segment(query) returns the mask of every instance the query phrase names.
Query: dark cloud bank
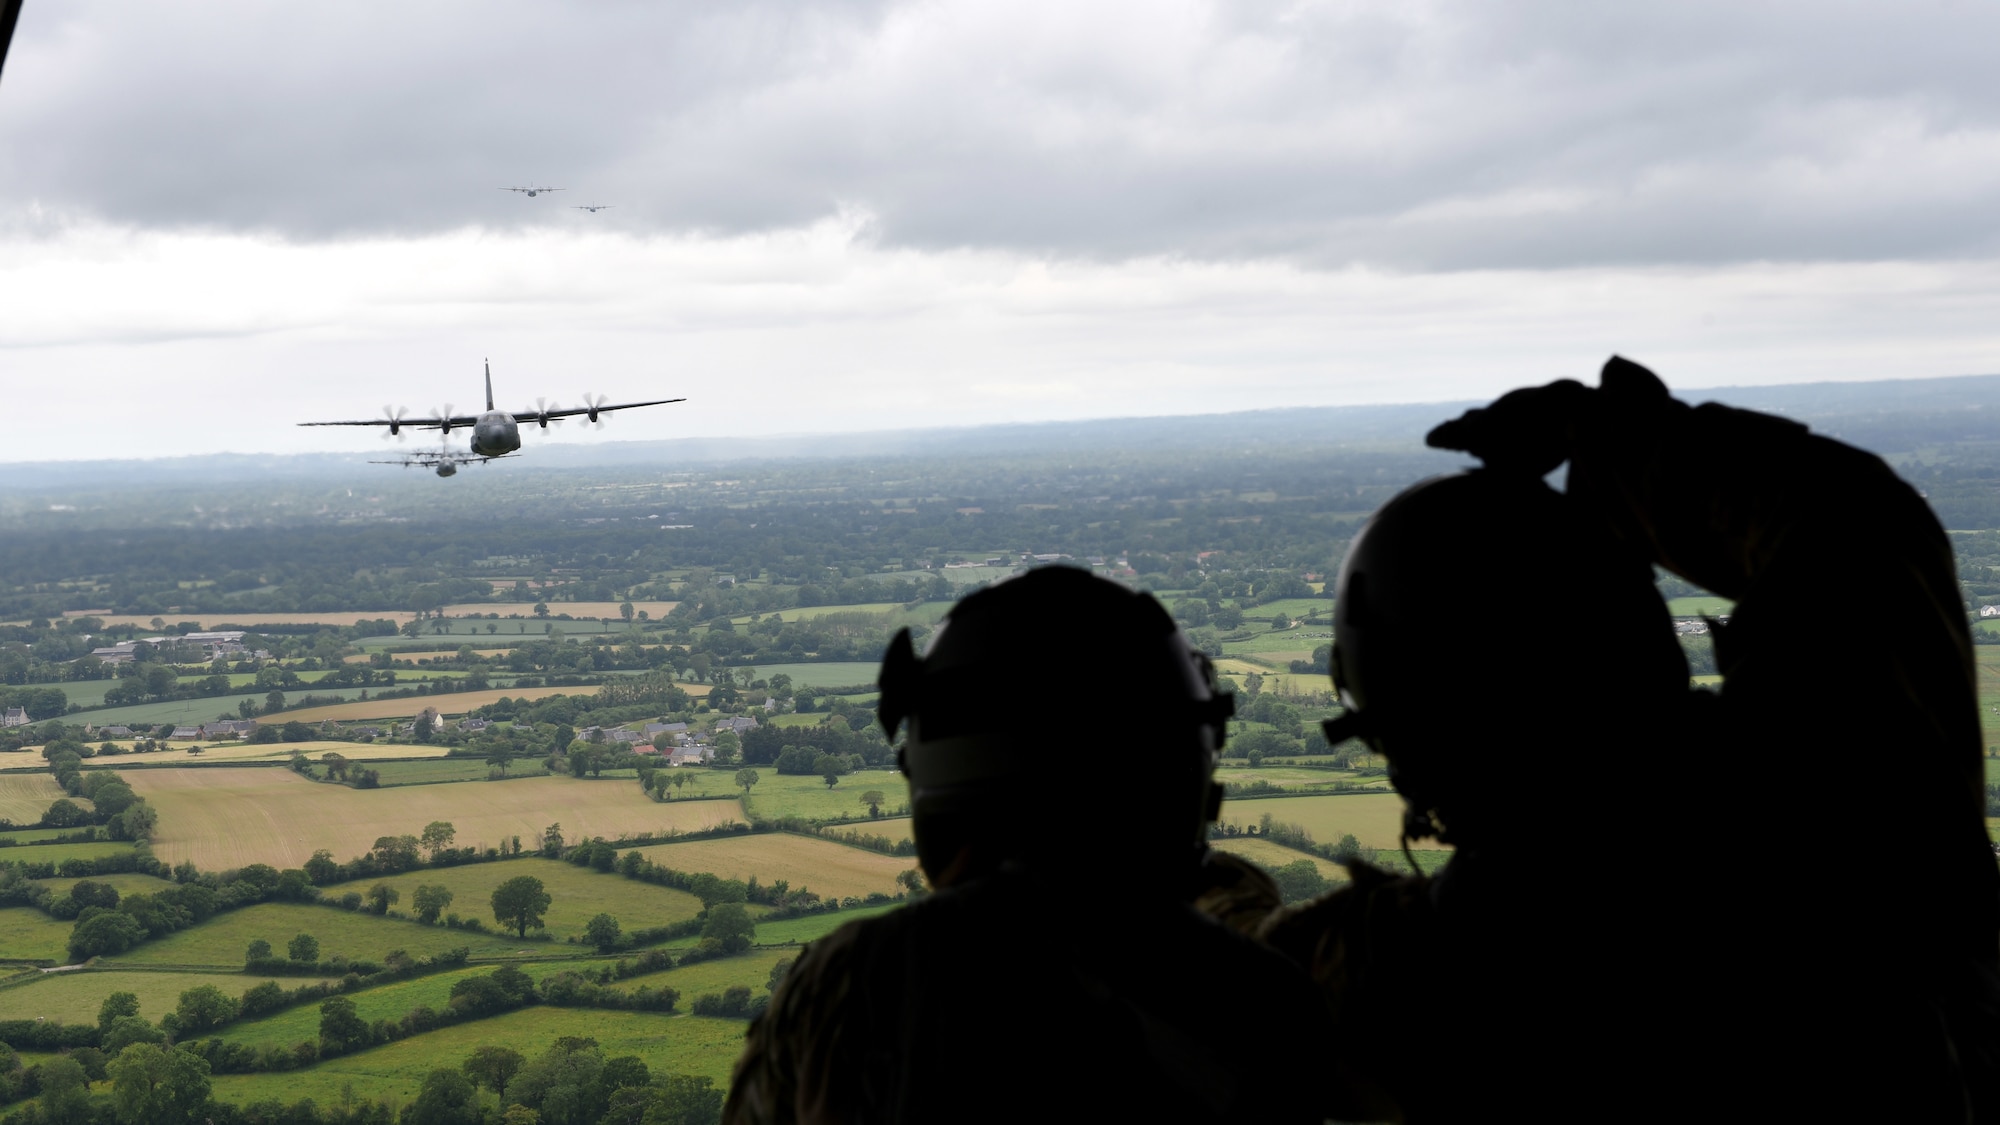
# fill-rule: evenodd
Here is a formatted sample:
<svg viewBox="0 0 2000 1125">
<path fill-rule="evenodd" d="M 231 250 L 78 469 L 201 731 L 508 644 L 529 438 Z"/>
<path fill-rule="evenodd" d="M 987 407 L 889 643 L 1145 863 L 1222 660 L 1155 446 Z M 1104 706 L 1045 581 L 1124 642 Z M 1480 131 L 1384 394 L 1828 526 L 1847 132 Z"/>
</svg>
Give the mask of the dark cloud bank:
<svg viewBox="0 0 2000 1125">
<path fill-rule="evenodd" d="M 1360 262 L 1412 269 L 1979 257 L 1994 252 L 2000 183 L 2000 8 L 1967 2 L 1827 5 L 1380 4 L 676 4 L 142 5 L 29 2 L 0 95 L 0 220 L 28 230 L 76 220 L 265 231 L 301 241 L 546 222 L 728 234 L 798 226 L 846 209 L 873 215 L 875 236 L 897 246 L 996 247 L 1050 255 L 1279 257 L 1325 267 Z M 496 189 L 535 180 L 572 190 L 532 201 Z M 617 205 L 599 217 L 566 208 L 582 202 Z"/>
</svg>

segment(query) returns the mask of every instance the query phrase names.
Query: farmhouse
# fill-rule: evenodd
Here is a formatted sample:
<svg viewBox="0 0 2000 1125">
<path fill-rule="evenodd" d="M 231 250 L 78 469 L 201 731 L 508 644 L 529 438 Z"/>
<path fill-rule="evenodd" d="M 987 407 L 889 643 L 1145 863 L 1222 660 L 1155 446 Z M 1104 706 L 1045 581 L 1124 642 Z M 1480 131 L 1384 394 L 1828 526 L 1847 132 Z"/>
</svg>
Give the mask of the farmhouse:
<svg viewBox="0 0 2000 1125">
<path fill-rule="evenodd" d="M 98 659 L 103 663 L 113 665 L 129 663 L 134 660 L 136 647 L 140 644 L 157 645 L 166 641 L 165 637 L 156 636 L 120 642 L 112 646 L 93 649 L 89 655 Z"/>
<path fill-rule="evenodd" d="M 720 719 L 716 723 L 714 729 L 717 733 L 729 731 L 739 734 L 759 728 L 759 724 L 755 718 L 747 717 L 733 717 Z"/>
<path fill-rule="evenodd" d="M 1989 618 L 2000 617 L 2000 604 L 1995 604 L 1980 607 L 1980 618 Z"/>
<path fill-rule="evenodd" d="M 133 736 L 133 732 L 129 727 L 122 725 L 111 725 L 99 729 L 95 732 L 97 736 L 108 739 L 117 738 L 128 738 Z"/>
<path fill-rule="evenodd" d="M 0 726 L 10 728 L 28 725 L 30 721 L 24 708 L 18 707 L 9 707 L 5 713 L 4 722 L 0 722 Z"/>
<path fill-rule="evenodd" d="M 202 728 L 198 726 L 176 726 L 169 737 L 174 740 L 200 740 L 203 735 Z"/>
</svg>

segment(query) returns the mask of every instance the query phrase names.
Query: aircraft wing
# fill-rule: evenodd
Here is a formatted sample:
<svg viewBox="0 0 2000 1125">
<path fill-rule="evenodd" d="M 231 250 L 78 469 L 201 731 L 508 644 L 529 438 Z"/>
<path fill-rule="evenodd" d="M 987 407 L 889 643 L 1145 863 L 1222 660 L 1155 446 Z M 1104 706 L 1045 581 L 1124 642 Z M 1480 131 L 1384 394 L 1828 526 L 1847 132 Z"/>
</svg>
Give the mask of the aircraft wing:
<svg viewBox="0 0 2000 1125">
<path fill-rule="evenodd" d="M 406 467 L 417 466 L 432 468 L 446 464 L 455 466 L 479 463 L 514 456 L 518 454 L 503 454 L 497 457 L 488 457 L 468 452 L 462 453 L 445 450 L 419 452 L 388 460 L 372 460 L 367 463 L 400 465 Z"/>
<path fill-rule="evenodd" d="M 517 424 L 538 423 L 544 418 L 551 420 L 582 415 L 590 415 L 593 421 L 597 415 L 625 409 L 684 402 L 684 398 L 582 407 L 517 412 L 512 415 Z"/>
<path fill-rule="evenodd" d="M 437 417 L 420 418 L 408 417 L 395 419 L 385 418 L 298 423 L 299 426 L 369 426 L 420 429 L 440 429 L 448 423 L 451 428 L 471 427 L 479 421 L 476 416 L 464 415 L 445 419 Z"/>
</svg>

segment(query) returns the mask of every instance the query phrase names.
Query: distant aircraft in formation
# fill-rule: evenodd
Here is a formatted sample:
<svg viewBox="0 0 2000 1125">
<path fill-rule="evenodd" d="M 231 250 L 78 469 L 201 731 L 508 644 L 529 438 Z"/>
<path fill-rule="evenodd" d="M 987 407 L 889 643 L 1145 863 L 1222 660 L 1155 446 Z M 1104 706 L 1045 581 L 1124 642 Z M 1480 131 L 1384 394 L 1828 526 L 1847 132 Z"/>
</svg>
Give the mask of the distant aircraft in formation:
<svg viewBox="0 0 2000 1125">
<path fill-rule="evenodd" d="M 449 405 L 430 418 L 407 418 L 403 409 L 384 407 L 384 416 L 377 419 L 298 423 L 302 426 L 386 426 L 385 437 L 400 436 L 404 428 L 435 429 L 447 436 L 453 429 L 471 427 L 472 435 L 469 451 L 461 453 L 448 449 L 411 454 L 395 460 L 370 462 L 433 468 L 441 478 L 454 475 L 460 465 L 480 463 L 512 455 L 521 448 L 519 425 L 532 422 L 545 430 L 550 423 L 581 415 L 601 427 L 600 416 L 619 410 L 682 402 L 684 398 L 607 405 L 603 398 L 585 395 L 585 406 L 561 409 L 538 399 L 537 409 L 515 413 L 497 410 L 494 406 L 489 360 L 485 371 L 486 410 L 478 415 L 452 415 Z"/>
<path fill-rule="evenodd" d="M 505 187 L 499 190 L 505 190 L 524 193 L 531 198 L 543 193 L 549 193 L 566 189 L 557 187 Z"/>
<path fill-rule="evenodd" d="M 594 214 L 599 211 L 613 207 L 615 205 L 571 205 L 576 209 L 580 209 L 588 211 Z"/>
</svg>

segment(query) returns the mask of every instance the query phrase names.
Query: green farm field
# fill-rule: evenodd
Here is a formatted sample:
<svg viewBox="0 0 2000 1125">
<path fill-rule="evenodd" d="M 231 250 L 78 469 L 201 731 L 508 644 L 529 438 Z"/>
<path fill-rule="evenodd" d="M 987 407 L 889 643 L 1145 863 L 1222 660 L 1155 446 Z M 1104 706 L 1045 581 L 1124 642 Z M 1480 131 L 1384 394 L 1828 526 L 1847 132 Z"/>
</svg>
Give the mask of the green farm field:
<svg viewBox="0 0 2000 1125">
<path fill-rule="evenodd" d="M 759 946 L 798 944 L 817 940 L 851 921 L 872 917 L 900 908 L 901 903 L 868 907 L 858 907 L 831 913 L 758 924 L 755 940 Z"/>
<path fill-rule="evenodd" d="M 69 720 L 102 725 L 118 724 L 129 725 L 170 723 L 183 724 L 198 724 L 218 717 L 239 718 L 239 703 L 248 700 L 261 709 L 268 692 L 256 692 L 192 699 L 137 704 L 87 711 Z M 300 688 L 286 693 L 293 696 L 311 694 L 351 699 L 368 689 L 356 687 L 341 688 Z M 296 713 L 287 713 L 282 719 L 296 718 Z"/>
<path fill-rule="evenodd" d="M 534 1059 L 561 1036 L 595 1038 L 607 1056 L 638 1055 L 654 1074 L 690 1074 L 710 1077 L 718 1086 L 726 1086 L 729 1071 L 741 1049 L 745 1023 L 739 1020 L 650 1013 L 533 1007 L 491 1019 L 466 1023 L 324 1062 L 308 1070 L 276 1074 L 216 1076 L 211 1082 L 215 1097 L 241 1104 L 269 1099 L 289 1103 L 308 1097 L 321 1105 L 339 1104 L 343 1086 L 351 1084 L 357 1095 L 398 1105 L 413 1099 L 425 1076 L 438 1067 L 454 1068 L 479 1046 L 504 1043 Z"/>
<path fill-rule="evenodd" d="M 1268 870 L 1274 870 L 1302 860 L 1311 862 L 1325 879 L 1345 882 L 1349 876 L 1341 864 L 1306 854 L 1262 838 L 1241 836 L 1219 838 L 1211 841 L 1211 846 L 1217 850 L 1242 857 Z"/>
<path fill-rule="evenodd" d="M 1385 775 L 1365 778 L 1352 771 L 1311 769 L 1301 767 L 1265 766 L 1254 769 L 1226 764 L 1216 770 L 1215 778 L 1219 782 L 1241 784 L 1261 782 L 1286 788 L 1307 791 L 1320 788 L 1329 788 L 1337 782 L 1366 785 L 1387 790 L 1388 784 Z"/>
<path fill-rule="evenodd" d="M 134 846 L 130 843 L 117 841 L 100 840 L 85 842 L 35 845 L 31 848 L 11 849 L 0 857 L 0 861 L 34 863 L 47 862 L 60 864 L 64 860 L 75 858 L 94 859 L 129 852 Z"/>
<path fill-rule="evenodd" d="M 484 782 L 493 768 L 480 758 L 437 758 L 424 761 L 387 761 L 371 765 L 379 774 L 379 784 L 384 787 L 459 782 Z M 545 764 L 540 759 L 509 762 L 505 781 L 547 775 Z"/>
<path fill-rule="evenodd" d="M 840 687 L 874 683 L 879 673 L 879 666 L 872 662 L 826 662 L 755 665 L 757 678 L 765 679 L 780 673 L 792 676 L 793 688 L 811 687 L 815 688 Z M 817 720 L 824 715 L 808 714 L 810 718 Z"/>
<path fill-rule="evenodd" d="M 39 821 L 54 801 L 69 797 L 51 775 L 45 772 L 0 774 L 0 817 L 17 824 L 32 825 Z M 80 797 L 70 799 L 85 809 L 93 807 L 88 800 Z"/>
<path fill-rule="evenodd" d="M 1330 619 L 1333 602 L 1326 598 L 1290 598 L 1276 600 L 1265 604 L 1248 608 L 1244 611 L 1246 620 L 1268 620 L 1277 613 L 1284 613 L 1295 619 L 1302 620 L 1316 613 L 1323 619 Z"/>
<path fill-rule="evenodd" d="M 725 878 L 746 879 L 754 876 L 765 886 L 784 879 L 793 890 L 810 889 L 825 898 L 858 897 L 873 893 L 895 894 L 901 889 L 894 881 L 898 873 L 916 866 L 916 858 L 891 856 L 817 838 L 783 833 L 767 833 L 747 836 L 654 845 L 640 849 L 652 862 L 688 873 L 709 872 Z"/>
<path fill-rule="evenodd" d="M 438 786 L 404 786 L 364 790 L 310 781 L 282 768 L 138 770 L 131 778 L 134 788 L 158 809 L 161 821 L 152 842 L 155 853 L 168 864 L 190 859 L 204 869 L 227 869 L 258 861 L 282 868 L 299 866 L 318 849 L 328 849 L 340 860 L 365 853 L 379 837 L 419 833 L 425 824 L 442 819 L 456 826 L 458 846 L 497 846 L 514 835 L 537 841 L 548 824 L 558 822 L 569 839 L 695 831 L 746 818 L 734 801 L 653 802 L 635 784 L 556 777 Z"/>
<path fill-rule="evenodd" d="M 175 886 L 171 880 L 138 873 L 120 873 L 116 874 L 89 876 L 88 880 L 98 885 L 112 887 L 122 896 L 138 893 L 153 893 Z M 83 879 L 58 877 L 36 881 L 40 885 L 46 887 L 54 894 L 67 894 L 74 884 Z"/>
<path fill-rule="evenodd" d="M 0 840 L 10 841 L 14 846 L 53 840 L 59 836 L 76 831 L 73 829 L 20 829 L 0 833 Z M 0 852 L 0 861 L 10 857 L 17 861 L 31 854 L 22 852 L 10 853 Z"/>
<path fill-rule="evenodd" d="M 455 897 L 448 910 L 496 926 L 490 908 L 491 895 L 500 884 L 522 875 L 539 878 L 553 901 L 545 919 L 548 934 L 559 940 L 580 935 L 589 919 L 602 912 L 614 916 L 626 931 L 665 925 L 694 917 L 702 908 L 700 900 L 685 892 L 550 859 L 528 858 L 412 872 L 384 879 L 368 879 L 324 888 L 327 894 L 337 895 L 350 891 L 366 891 L 379 881 L 399 891 L 401 900 L 394 909 L 410 912 L 415 888 L 420 885 L 445 886 Z"/>
<path fill-rule="evenodd" d="M 54 688 L 62 691 L 70 704 L 88 708 L 101 705 L 107 692 L 122 682 L 117 678 L 100 680 L 82 681 L 60 681 L 18 685 L 16 690 Z"/>
<path fill-rule="evenodd" d="M 244 991 L 273 979 L 287 990 L 323 979 L 307 977 L 275 978 L 234 973 L 191 973 L 125 970 L 88 970 L 43 974 L 39 980 L 0 990 L 0 1020 L 45 1018 L 66 1023 L 95 1023 L 102 1000 L 114 991 L 129 991 L 139 998 L 140 1014 L 153 1022 L 174 1009 L 182 992 L 204 985 L 212 985 L 230 997 L 239 997 Z"/>
<path fill-rule="evenodd" d="M 381 1019 L 398 1020 L 419 1005 L 441 1010 L 449 1003 L 451 987 L 460 979 L 493 973 L 492 965 L 429 975 L 344 994 L 355 1003 L 359 1016 L 371 1023 Z M 301 1041 L 317 1041 L 320 1014 L 317 1002 L 293 1007 L 271 1015 L 234 1024 L 220 1033 L 226 1040 L 256 1046 L 289 1046 Z"/>
<path fill-rule="evenodd" d="M 449 749 L 443 746 L 404 745 L 316 740 L 296 743 L 253 743 L 232 740 L 212 743 L 172 743 L 166 748 L 139 754 L 129 753 L 91 758 L 88 763 L 90 768 L 141 768 L 180 764 L 209 764 L 219 762 L 248 763 L 286 763 L 295 751 L 305 754 L 317 764 L 321 755 L 331 752 L 359 762 L 395 758 L 427 759 L 445 756 Z M 130 742 L 120 744 L 130 750 Z"/>
<path fill-rule="evenodd" d="M 475 933 L 346 911 L 330 906 L 293 903 L 265 903 L 222 914 L 202 924 L 135 947 L 127 953 L 99 962 L 110 967 L 167 966 L 227 969 L 241 968 L 249 943 L 262 938 L 280 952 L 297 933 L 310 933 L 319 939 L 321 960 L 339 956 L 379 961 L 389 952 L 400 948 L 414 956 L 435 955 L 463 945 L 476 957 L 515 956 L 525 946 L 510 935 Z M 529 943 L 526 948 L 549 951 L 547 944 Z"/>
<path fill-rule="evenodd" d="M 1332 644 L 1331 629 L 1325 626 L 1300 626 L 1281 631 L 1269 631 L 1258 633 L 1245 640 L 1224 642 L 1223 648 L 1224 656 L 1264 656 L 1282 661 L 1308 658 L 1315 647 Z"/>
<path fill-rule="evenodd" d="M 60 963 L 68 961 L 67 944 L 72 928 L 72 923 L 58 921 L 32 907 L 0 907 L 0 960 Z"/>
<path fill-rule="evenodd" d="M 1675 617 L 1721 616 L 1729 614 L 1733 611 L 1733 600 L 1715 595 L 1701 595 L 1668 599 L 1669 613 Z"/>
<path fill-rule="evenodd" d="M 892 626 L 915 624 L 932 624 L 941 619 L 951 606 L 947 602 L 927 602 L 909 610 L 899 603 L 867 603 L 851 605 L 833 605 L 793 608 L 782 611 L 784 621 L 806 621 L 833 614 L 865 614 L 885 619 Z M 749 623 L 749 615 L 731 619 L 738 625 Z"/>
<path fill-rule="evenodd" d="M 758 767 L 760 779 L 745 799 L 745 809 L 758 818 L 799 817 L 815 821 L 865 816 L 867 809 L 858 799 L 862 793 L 878 790 L 884 794 L 883 811 L 906 809 L 908 801 L 907 782 L 898 770 L 860 770 L 840 778 L 837 786 L 829 789 L 821 776 L 779 775 L 774 768 Z"/>
<path fill-rule="evenodd" d="M 377 699 L 303 708 L 282 713 L 283 720 L 314 724 L 328 720 L 344 721 L 407 718 L 434 707 L 441 716 L 455 717 L 496 702 L 503 697 L 519 700 L 531 700 L 557 694 L 594 695 L 596 688 L 537 687 L 533 688 L 504 688 L 436 694 L 390 699 Z M 690 694 L 705 694 L 705 684 L 687 688 Z M 343 698 L 354 698 L 344 693 Z"/>
<path fill-rule="evenodd" d="M 1276 822 L 1296 824 L 1306 829 L 1317 843 L 1332 844 L 1351 833 L 1363 847 L 1398 848 L 1404 806 L 1401 797 L 1393 793 L 1353 795 L 1225 800 L 1221 815 L 1222 822 L 1255 827 L 1263 814 L 1269 813 Z"/>
</svg>

